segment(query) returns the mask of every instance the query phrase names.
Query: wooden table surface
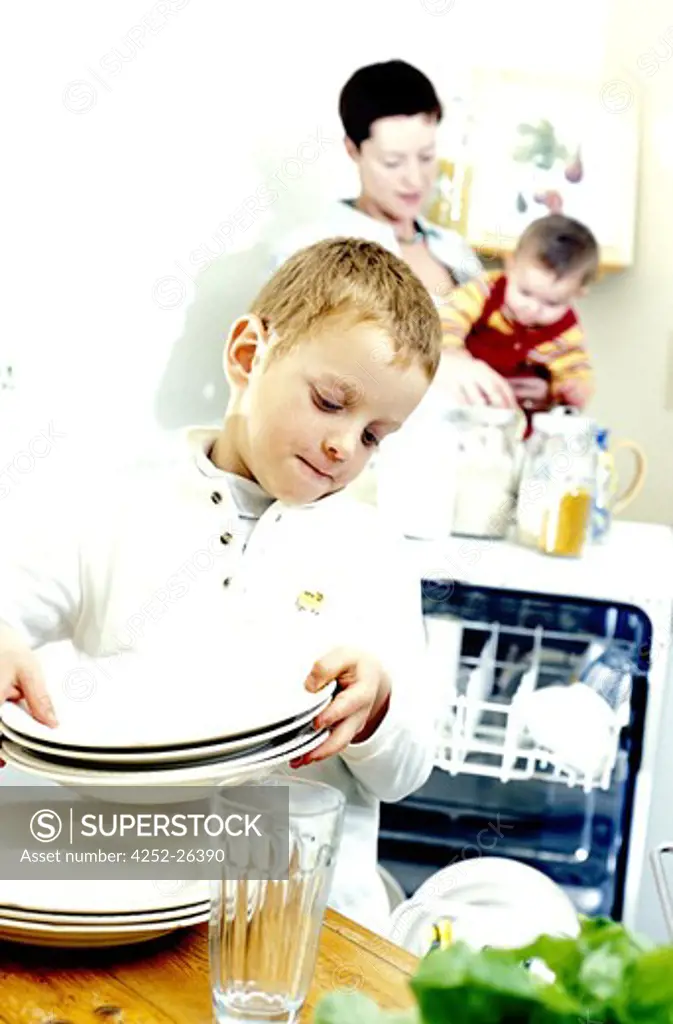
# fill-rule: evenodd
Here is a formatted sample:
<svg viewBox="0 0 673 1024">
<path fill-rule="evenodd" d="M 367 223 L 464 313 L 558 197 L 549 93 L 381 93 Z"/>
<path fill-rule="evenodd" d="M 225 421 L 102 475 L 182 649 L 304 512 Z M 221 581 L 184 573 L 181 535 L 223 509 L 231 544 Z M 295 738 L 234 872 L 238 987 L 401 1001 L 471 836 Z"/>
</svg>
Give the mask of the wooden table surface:
<svg viewBox="0 0 673 1024">
<path fill-rule="evenodd" d="M 134 947 L 90 951 L 39 949 L 0 942 L 0 1023 L 5 1024 L 186 1024 L 209 1024 L 212 1020 L 208 968 L 207 925 L 200 926 Z M 334 912 L 328 911 L 322 933 L 318 962 L 310 993 L 301 1018 L 302 1024 L 313 1020 L 313 1009 L 322 995 L 336 988 L 355 988 L 375 998 L 384 1008 L 405 1008 L 413 1003 L 407 983 L 417 963 L 414 957 Z"/>
</svg>

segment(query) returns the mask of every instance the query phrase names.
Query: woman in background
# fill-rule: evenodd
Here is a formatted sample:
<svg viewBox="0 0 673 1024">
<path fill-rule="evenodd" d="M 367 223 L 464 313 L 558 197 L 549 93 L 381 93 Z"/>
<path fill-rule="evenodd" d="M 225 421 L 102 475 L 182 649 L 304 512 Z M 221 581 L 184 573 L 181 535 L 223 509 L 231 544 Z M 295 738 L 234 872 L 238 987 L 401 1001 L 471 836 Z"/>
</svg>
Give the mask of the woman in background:
<svg viewBox="0 0 673 1024">
<path fill-rule="evenodd" d="M 399 59 L 363 67 L 354 73 L 341 91 L 339 106 L 347 153 L 356 165 L 360 180 L 360 196 L 332 203 L 319 219 L 304 225 L 282 239 L 272 256 L 274 269 L 297 250 L 321 239 L 337 236 L 351 236 L 376 241 L 405 260 L 427 288 L 441 311 L 455 285 L 467 282 L 482 272 L 481 263 L 459 233 L 431 224 L 421 215 L 436 181 L 437 170 L 437 129 L 442 117 L 442 106 L 431 81 L 419 70 Z M 467 403 L 513 406 L 515 402 L 508 384 L 485 363 L 475 360 L 452 361 L 450 380 L 443 374 L 445 387 L 452 391 L 455 399 Z"/>
</svg>

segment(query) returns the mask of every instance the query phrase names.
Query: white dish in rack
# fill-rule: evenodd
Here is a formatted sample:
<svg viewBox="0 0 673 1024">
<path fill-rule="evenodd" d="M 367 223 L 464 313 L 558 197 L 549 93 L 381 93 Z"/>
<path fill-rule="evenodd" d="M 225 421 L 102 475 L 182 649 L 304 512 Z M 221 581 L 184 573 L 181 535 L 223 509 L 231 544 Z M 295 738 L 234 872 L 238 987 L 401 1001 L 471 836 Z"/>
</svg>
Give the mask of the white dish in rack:
<svg viewBox="0 0 673 1024">
<path fill-rule="evenodd" d="M 569 685 L 554 685 L 539 689 L 522 697 L 517 707 L 520 723 L 537 746 L 549 752 L 554 762 L 592 777 L 602 770 L 614 747 L 619 725 L 618 717 L 604 698 L 582 682 Z"/>
</svg>

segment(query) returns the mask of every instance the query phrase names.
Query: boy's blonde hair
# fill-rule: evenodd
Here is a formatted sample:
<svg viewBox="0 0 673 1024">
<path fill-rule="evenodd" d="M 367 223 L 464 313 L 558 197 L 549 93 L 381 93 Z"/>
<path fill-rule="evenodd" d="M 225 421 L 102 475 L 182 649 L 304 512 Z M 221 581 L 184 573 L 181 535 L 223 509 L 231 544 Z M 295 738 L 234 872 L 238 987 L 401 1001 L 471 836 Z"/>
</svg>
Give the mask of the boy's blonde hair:
<svg viewBox="0 0 673 1024">
<path fill-rule="evenodd" d="M 352 238 L 333 238 L 317 243 L 297 252 L 284 263 L 262 289 L 251 305 L 251 312 L 257 315 L 267 329 L 272 329 L 279 338 L 268 354 L 286 351 L 334 318 L 345 328 L 363 324 L 375 325 L 385 332 L 401 361 L 408 362 L 417 358 L 431 379 L 439 362 L 441 347 L 441 328 L 438 313 L 428 291 L 405 262 L 375 242 Z"/>
</svg>

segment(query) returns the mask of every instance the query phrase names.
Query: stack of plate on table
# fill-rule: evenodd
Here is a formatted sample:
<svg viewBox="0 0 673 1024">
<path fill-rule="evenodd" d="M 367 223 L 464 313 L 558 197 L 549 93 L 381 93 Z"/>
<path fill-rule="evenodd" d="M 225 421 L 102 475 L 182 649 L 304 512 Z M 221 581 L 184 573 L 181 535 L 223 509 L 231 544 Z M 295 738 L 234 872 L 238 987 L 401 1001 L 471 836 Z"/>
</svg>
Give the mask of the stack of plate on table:
<svg viewBox="0 0 673 1024">
<path fill-rule="evenodd" d="M 129 655 L 87 660 L 56 648 L 41 653 L 43 671 L 59 724 L 54 729 L 37 722 L 21 704 L 5 703 L 0 710 L 1 758 L 21 772 L 78 790 L 81 786 L 130 787 L 237 785 L 259 780 L 317 747 L 327 737 L 327 730 L 317 731 L 312 722 L 331 699 L 335 683 L 314 694 L 305 689 L 304 683 L 310 664 L 297 663 L 263 673 L 253 659 L 234 673 L 222 672 L 212 661 L 208 666 Z"/>
<path fill-rule="evenodd" d="M 152 940 L 181 928 L 196 925 L 207 920 L 210 912 L 209 883 L 205 881 L 90 880 L 2 880 L 0 884 L 0 939 L 17 943 L 61 948 L 124 945 Z"/>
</svg>

